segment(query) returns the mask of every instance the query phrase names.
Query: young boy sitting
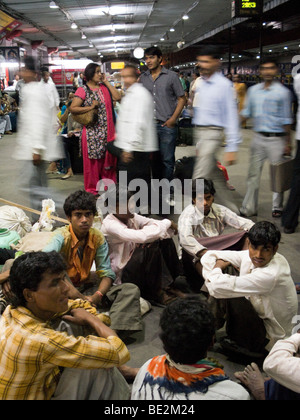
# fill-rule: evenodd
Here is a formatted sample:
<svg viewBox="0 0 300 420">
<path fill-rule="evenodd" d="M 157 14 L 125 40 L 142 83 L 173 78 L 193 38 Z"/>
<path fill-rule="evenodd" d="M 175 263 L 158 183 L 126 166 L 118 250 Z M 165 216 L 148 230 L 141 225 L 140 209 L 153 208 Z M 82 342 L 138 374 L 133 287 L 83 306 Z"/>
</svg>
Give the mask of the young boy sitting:
<svg viewBox="0 0 300 420">
<path fill-rule="evenodd" d="M 84 299 L 104 310 L 110 309 L 110 313 L 112 328 L 118 331 L 137 331 L 142 330 L 142 325 L 140 307 L 140 293 L 138 287 L 132 284 L 113 285 L 116 277 L 111 268 L 108 251 L 108 245 L 102 233 L 92 227 L 97 210 L 95 197 L 85 191 L 77 191 L 69 196 L 64 203 L 64 211 L 71 224 L 55 231 L 52 239 L 43 251 L 47 252 L 56 251 L 62 254 L 67 264 L 67 272 L 73 286 L 70 285 L 69 298 L 76 299 Z M 91 273 L 92 265 L 95 261 L 96 267 L 96 273 Z"/>
<path fill-rule="evenodd" d="M 214 199 L 216 192 L 213 181 L 204 179 L 204 194 L 197 194 L 196 187 L 196 181 L 194 181 L 192 192 L 193 203 L 186 207 L 179 218 L 178 226 L 179 238 L 182 249 L 182 263 L 189 283 L 195 292 L 199 292 L 204 282 L 202 275 L 202 267 L 200 263 L 201 257 L 209 250 L 242 250 L 244 246 L 247 233 L 255 223 L 250 220 L 246 219 L 239 216 L 229 209 L 223 206 L 214 203 Z M 230 227 L 239 230 L 239 232 L 223 234 L 226 227 Z"/>
<path fill-rule="evenodd" d="M 132 400 L 249 400 L 250 396 L 242 386 L 230 381 L 223 370 L 213 361 L 207 358 L 207 352 L 213 343 L 215 333 L 213 316 L 209 310 L 207 304 L 196 297 L 189 297 L 185 299 L 179 299 L 168 306 L 163 312 L 160 323 L 161 331 L 161 339 L 163 343 L 166 355 L 156 357 L 146 362 L 137 375 L 132 390 Z"/>
<path fill-rule="evenodd" d="M 128 361 L 130 356 L 126 347 L 113 330 L 107 326 L 110 320 L 107 316 L 99 314 L 88 302 L 79 300 L 71 301 L 68 298 L 69 283 L 66 279 L 66 266 L 61 256 L 55 252 L 47 253 L 38 252 L 25 254 L 15 260 L 10 273 L 10 284 L 13 295 L 13 302 L 6 309 L 0 320 L 0 400 L 48 400 L 52 398 L 60 400 L 113 399 L 128 399 L 130 393 L 127 383 L 117 369 L 112 368 L 119 367 Z M 92 334 L 85 338 L 83 333 L 83 326 L 89 327 Z"/>
<path fill-rule="evenodd" d="M 281 255 L 277 253 L 281 235 L 277 227 L 269 222 L 258 222 L 248 232 L 249 249 L 245 251 L 209 251 L 202 257 L 203 273 L 205 283 L 210 295 L 216 299 L 227 300 L 223 301 L 224 311 L 227 321 L 227 332 L 229 339 L 242 348 L 262 354 L 265 348 L 269 351 L 277 341 L 291 335 L 293 317 L 297 314 L 298 308 L 297 296 L 289 265 L 286 259 Z M 233 276 L 222 273 L 231 264 L 239 270 L 239 275 Z"/>
<path fill-rule="evenodd" d="M 116 206 L 115 211 L 107 216 L 103 221 L 102 230 L 109 244 L 109 252 L 112 268 L 116 274 L 118 284 L 133 283 L 139 286 L 142 298 L 158 303 L 165 304 L 181 293 L 173 287 L 177 281 L 182 289 L 185 285 L 185 280 L 174 242 L 172 238 L 177 232 L 177 227 L 174 222 L 167 219 L 159 220 L 144 217 L 134 213 L 135 206 L 131 207 L 130 199 L 132 198 L 132 192 L 120 190 L 118 186 L 112 193 L 116 195 Z M 120 198 L 124 192 L 125 197 L 124 204 Z"/>
</svg>

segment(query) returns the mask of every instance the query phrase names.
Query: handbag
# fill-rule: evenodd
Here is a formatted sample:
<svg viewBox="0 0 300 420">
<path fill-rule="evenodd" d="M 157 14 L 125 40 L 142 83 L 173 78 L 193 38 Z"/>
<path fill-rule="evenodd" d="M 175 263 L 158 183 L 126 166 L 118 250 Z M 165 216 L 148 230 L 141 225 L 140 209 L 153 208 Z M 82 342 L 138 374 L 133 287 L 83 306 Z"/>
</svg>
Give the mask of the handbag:
<svg viewBox="0 0 300 420">
<path fill-rule="evenodd" d="M 98 108 L 91 110 L 83 114 L 72 114 L 72 116 L 73 120 L 82 125 L 88 127 L 94 126 L 97 122 L 98 118 Z"/>
<path fill-rule="evenodd" d="M 282 193 L 289 190 L 291 187 L 293 176 L 294 163 L 294 159 L 290 158 L 285 158 L 284 161 L 275 164 L 271 164 L 270 167 L 271 186 L 271 190 L 276 193 Z"/>
<path fill-rule="evenodd" d="M 73 120 L 82 125 L 86 127 L 91 127 L 95 125 L 97 123 L 98 119 L 98 108 L 96 108 L 81 114 L 73 114 L 72 112 L 72 116 Z M 92 90 L 90 89 L 88 85 L 86 85 L 87 89 L 89 90 L 92 95 L 90 96 L 94 99 Z"/>
</svg>

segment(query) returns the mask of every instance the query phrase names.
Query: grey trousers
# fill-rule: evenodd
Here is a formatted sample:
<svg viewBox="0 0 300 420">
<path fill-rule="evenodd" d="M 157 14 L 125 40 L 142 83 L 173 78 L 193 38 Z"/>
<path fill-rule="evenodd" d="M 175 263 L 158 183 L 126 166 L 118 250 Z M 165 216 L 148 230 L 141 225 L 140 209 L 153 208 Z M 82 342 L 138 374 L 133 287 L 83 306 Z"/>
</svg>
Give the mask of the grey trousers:
<svg viewBox="0 0 300 420">
<path fill-rule="evenodd" d="M 105 312 L 109 309 L 109 314 L 111 321 L 111 329 L 118 331 L 141 331 L 143 328 L 140 306 L 140 289 L 134 284 L 127 283 L 119 285 L 112 286 L 105 298 L 106 306 L 99 306 L 97 309 L 101 312 Z M 98 278 L 96 284 L 79 288 L 80 292 L 86 295 L 93 295 L 98 289 L 100 283 Z"/>
<path fill-rule="evenodd" d="M 265 161 L 268 160 L 272 164 L 278 163 L 282 161 L 285 148 L 285 137 L 266 137 L 255 132 L 251 147 L 251 153 L 247 185 L 247 191 L 242 205 L 241 212 L 248 216 L 252 216 L 258 213 L 258 203 L 260 179 Z M 273 193 L 273 210 L 283 210 L 284 193 Z"/>
<path fill-rule="evenodd" d="M 18 186 L 20 191 L 29 194 L 30 201 L 30 205 L 32 209 L 40 211 L 42 210 L 42 200 L 49 198 L 48 183 L 46 172 L 47 166 L 47 162 L 43 160 L 39 166 L 34 166 L 32 161 L 20 161 L 20 171 L 18 181 Z"/>
<path fill-rule="evenodd" d="M 227 187 L 225 178 L 221 170 L 217 166 L 217 154 L 221 147 L 224 138 L 223 129 L 195 127 L 194 132 L 194 144 L 196 144 L 196 159 L 193 176 L 193 179 L 208 179 L 213 180 L 216 191 L 216 202 L 229 208 L 233 211 L 237 213 L 239 212 L 237 205 L 233 201 L 233 194 Z"/>
<path fill-rule="evenodd" d="M 63 371 L 52 400 L 129 400 L 130 396 L 130 389 L 126 381 L 117 368 L 103 369 L 87 369 L 65 368 Z M 80 336 L 86 336 L 92 333 L 89 329 L 73 324 L 62 321 L 56 326 L 54 326 L 56 330 L 65 332 L 69 335 Z"/>
</svg>

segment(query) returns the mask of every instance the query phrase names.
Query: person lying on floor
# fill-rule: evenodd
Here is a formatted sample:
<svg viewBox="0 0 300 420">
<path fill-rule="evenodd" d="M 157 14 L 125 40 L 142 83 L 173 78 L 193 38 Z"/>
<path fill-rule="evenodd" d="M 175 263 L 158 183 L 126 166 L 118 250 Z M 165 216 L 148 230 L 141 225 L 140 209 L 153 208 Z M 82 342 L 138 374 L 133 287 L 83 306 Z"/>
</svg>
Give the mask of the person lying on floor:
<svg viewBox="0 0 300 420">
<path fill-rule="evenodd" d="M 295 333 L 291 337 L 278 341 L 273 348 L 264 362 L 263 369 L 269 378 L 265 378 L 256 363 L 251 363 L 251 365 L 247 366 L 243 372 L 236 372 L 235 376 L 250 392 L 256 400 L 300 400 L 300 360 L 299 356 L 300 344 L 300 333 Z"/>
<path fill-rule="evenodd" d="M 269 222 L 258 222 L 250 230 L 248 234 L 249 247 L 248 251 L 209 251 L 202 257 L 201 262 L 203 266 L 203 274 L 209 294 L 223 304 L 223 313 L 219 312 L 218 317 L 226 316 L 226 325 L 228 337 L 232 342 L 238 345 L 240 349 L 245 349 L 251 352 L 263 354 L 265 348 L 269 351 L 277 341 L 285 338 L 291 335 L 293 317 L 298 313 L 298 300 L 289 264 L 283 256 L 277 253 L 282 234 L 275 225 Z M 222 273 L 231 264 L 239 270 L 238 275 L 230 275 Z"/>
<path fill-rule="evenodd" d="M 192 196 L 193 203 L 186 207 L 179 218 L 178 227 L 180 244 L 182 248 L 182 263 L 188 280 L 192 288 L 196 291 L 200 290 L 204 282 L 202 274 L 201 257 L 209 250 L 242 250 L 244 246 L 247 233 L 255 223 L 252 221 L 241 217 L 229 209 L 223 206 L 214 203 L 214 199 L 216 192 L 213 181 L 204 179 L 204 196 L 201 194 L 197 195 L 196 186 L 196 179 L 193 183 Z M 222 235 L 227 226 L 234 228 L 240 231 L 232 234 Z"/>
<path fill-rule="evenodd" d="M 84 400 L 88 399 L 127 400 L 130 395 L 129 387 L 119 371 L 114 367 L 120 367 L 130 359 L 128 349 L 113 330 L 109 326 L 109 317 L 97 314 L 96 310 L 87 301 L 77 300 L 71 302 L 68 298 L 69 283 L 66 279 L 66 266 L 61 256 L 55 252 L 47 253 L 38 252 L 25 254 L 15 260 L 10 273 L 10 284 L 13 295 L 13 302 L 6 309 L 0 320 L 0 400 Z M 83 334 L 83 327 L 88 327 L 92 333 L 86 338 Z"/>
<path fill-rule="evenodd" d="M 139 331 L 143 329 L 142 325 L 140 303 L 140 292 L 137 286 L 130 284 L 119 284 L 115 283 L 116 276 L 111 267 L 108 251 L 108 245 L 103 235 L 99 230 L 92 228 L 97 211 L 95 198 L 92 194 L 85 191 L 77 191 L 69 196 L 64 203 L 64 211 L 71 224 L 55 231 L 51 240 L 43 251 L 47 252 L 56 251 L 61 253 L 67 263 L 67 272 L 73 286 L 69 292 L 69 298 L 76 299 L 78 298 L 88 300 L 91 304 L 96 306 L 103 311 L 110 309 L 111 327 L 119 332 L 124 331 L 128 332 Z M 92 266 L 95 261 L 96 267 L 96 273 L 91 273 Z"/>
<path fill-rule="evenodd" d="M 116 211 L 106 216 L 103 222 L 102 231 L 108 241 L 111 264 L 113 270 L 116 274 L 118 284 L 133 283 L 139 286 L 143 298 L 164 305 L 181 293 L 175 287 L 179 287 L 187 292 L 183 271 L 174 242 L 172 238 L 177 232 L 177 227 L 175 223 L 167 219 L 159 220 L 144 217 L 133 212 L 136 204 L 129 201 L 133 194 L 129 191 L 121 191 L 118 186 L 113 193 L 116 194 Z M 124 192 L 126 198 L 124 205 L 120 197 Z"/>
<path fill-rule="evenodd" d="M 207 303 L 202 301 L 200 296 L 193 296 L 184 299 L 180 298 L 166 307 L 161 317 L 160 324 L 161 332 L 160 336 L 167 354 L 155 357 L 144 364 L 135 379 L 132 390 L 131 400 L 249 400 L 250 396 L 246 390 L 240 385 L 231 381 L 216 361 L 207 358 L 208 349 L 213 345 L 215 332 L 214 323 L 214 318 L 208 307 Z"/>
</svg>

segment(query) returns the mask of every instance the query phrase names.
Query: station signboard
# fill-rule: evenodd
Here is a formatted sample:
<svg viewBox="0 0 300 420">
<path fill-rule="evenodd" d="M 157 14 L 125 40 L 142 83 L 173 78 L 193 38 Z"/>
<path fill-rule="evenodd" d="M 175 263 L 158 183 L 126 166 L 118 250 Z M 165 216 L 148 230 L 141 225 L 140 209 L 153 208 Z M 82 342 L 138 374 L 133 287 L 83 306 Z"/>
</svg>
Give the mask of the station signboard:
<svg viewBox="0 0 300 420">
<path fill-rule="evenodd" d="M 257 16 L 261 14 L 263 9 L 263 0 L 233 0 L 232 5 L 232 18 L 241 17 L 253 17 Z"/>
</svg>

